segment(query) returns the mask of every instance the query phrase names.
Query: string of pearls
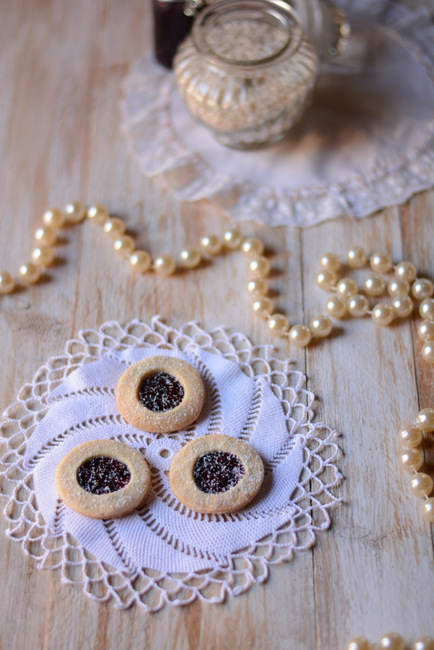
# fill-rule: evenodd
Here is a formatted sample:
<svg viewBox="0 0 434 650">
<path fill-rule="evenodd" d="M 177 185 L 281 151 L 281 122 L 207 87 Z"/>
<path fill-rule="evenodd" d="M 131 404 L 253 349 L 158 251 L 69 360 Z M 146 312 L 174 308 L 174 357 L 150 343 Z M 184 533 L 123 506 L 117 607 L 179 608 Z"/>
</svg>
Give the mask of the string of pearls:
<svg viewBox="0 0 434 650">
<path fill-rule="evenodd" d="M 427 473 L 417 471 L 422 467 L 424 460 L 422 452 L 419 448 L 423 440 L 423 432 L 434 432 L 434 408 L 427 408 L 420 411 L 415 424 L 401 428 L 398 435 L 402 449 L 400 456 L 400 464 L 403 470 L 410 473 L 409 488 L 412 494 L 424 500 L 422 507 L 422 512 L 424 519 L 430 523 L 434 523 L 434 497 L 429 498 L 434 486 L 433 479 Z"/>
<path fill-rule="evenodd" d="M 375 646 L 379 650 L 404 650 L 408 647 L 405 642 L 402 636 L 394 632 L 390 632 L 382 637 L 377 645 L 374 646 L 371 642 L 364 637 L 357 637 L 353 639 L 348 643 L 347 650 L 373 650 Z M 416 640 L 411 646 L 411 650 L 434 650 L 434 639 L 428 636 L 424 636 Z"/>
<path fill-rule="evenodd" d="M 355 246 L 346 251 L 346 265 L 351 268 L 358 269 L 365 267 L 369 263 L 372 273 L 364 280 L 362 292 L 354 279 L 350 277 L 339 279 L 338 274 L 342 266 L 340 258 L 334 253 L 324 253 L 320 259 L 320 269 L 316 277 L 316 284 L 322 289 L 336 294 L 328 299 L 325 306 L 327 315 L 340 320 L 348 315 L 356 318 L 370 315 L 374 323 L 379 326 L 389 326 L 395 318 L 408 318 L 413 312 L 414 306 L 412 298 L 420 302 L 419 313 L 423 320 L 418 324 L 418 335 L 423 340 L 422 357 L 427 362 L 434 363 L 434 299 L 430 297 L 434 294 L 434 284 L 428 278 L 417 278 L 417 269 L 410 261 L 403 261 L 394 266 L 390 255 L 385 252 L 377 252 L 369 256 L 363 248 Z M 369 299 L 381 296 L 387 291 L 389 301 L 375 303 L 371 310 Z M 387 274 L 392 272 L 393 276 L 388 279 Z"/>
<path fill-rule="evenodd" d="M 0 271 L 0 294 L 9 294 L 15 290 L 18 278 L 24 285 L 31 285 L 38 282 L 45 267 L 49 267 L 54 262 L 54 252 L 52 247 L 55 243 L 57 239 L 59 229 L 63 228 L 66 224 L 74 224 L 83 221 L 86 215 L 85 207 L 79 202 L 68 203 L 64 211 L 56 208 L 49 209 L 43 214 L 42 225 L 35 230 L 34 238 L 36 245 L 31 254 L 31 260 L 21 265 L 18 270 L 18 277 L 16 278 L 7 271 Z"/>
<path fill-rule="evenodd" d="M 432 282 L 424 278 L 416 278 L 416 269 L 412 263 L 404 261 L 394 267 L 388 253 L 376 253 L 369 258 L 370 267 L 376 273 L 368 277 L 364 284 L 365 293 L 369 296 L 380 296 L 386 288 L 393 301 L 391 306 L 386 303 L 379 303 L 370 310 L 368 298 L 360 293 L 356 282 L 351 278 L 346 277 L 339 280 L 337 274 L 341 267 L 340 259 L 335 253 L 325 253 L 320 259 L 321 269 L 316 278 L 317 285 L 325 290 L 334 291 L 336 295 L 328 299 L 325 306 L 326 313 L 313 318 L 308 325 L 296 324 L 291 327 L 285 315 L 274 311 L 274 305 L 268 294 L 269 290 L 267 279 L 270 271 L 270 261 L 265 257 L 263 242 L 256 238 L 246 238 L 236 229 L 227 230 L 221 238 L 212 233 L 202 237 L 199 248 L 185 248 L 180 253 L 178 263 L 172 255 L 164 254 L 152 258 L 148 251 L 137 249 L 133 238 L 125 232 L 125 222 L 118 217 L 110 216 L 107 207 L 98 203 L 86 209 L 81 202 L 71 202 L 62 210 L 53 207 L 44 213 L 41 226 L 35 232 L 36 246 L 32 252 L 30 261 L 20 266 L 17 279 L 7 271 L 0 272 L 0 294 L 12 293 L 18 280 L 25 284 L 34 284 L 40 279 L 43 268 L 52 265 L 54 258 L 53 246 L 56 242 L 58 231 L 67 224 L 75 224 L 87 219 L 101 226 L 106 235 L 113 240 L 113 248 L 119 255 L 128 260 L 133 270 L 139 273 L 151 271 L 166 277 L 174 274 L 178 266 L 187 269 L 197 268 L 204 257 L 214 257 L 224 249 L 233 250 L 241 249 L 247 256 L 250 279 L 246 288 L 253 299 L 253 313 L 267 321 L 269 330 L 277 335 L 288 337 L 290 341 L 300 348 L 307 346 L 313 338 L 320 339 L 327 337 L 333 329 L 333 318 L 341 319 L 348 314 L 357 318 L 369 313 L 376 324 L 387 325 L 396 317 L 407 317 L 413 312 L 413 303 L 409 295 L 410 291 L 415 299 L 422 300 L 419 310 L 423 319 L 418 328 L 418 334 L 423 340 L 422 357 L 434 364 L 434 301 L 431 297 L 434 291 Z M 349 267 L 360 268 L 368 262 L 368 255 L 361 247 L 353 247 L 347 252 L 346 262 Z M 394 270 L 394 277 L 388 283 L 381 274 Z"/>
<path fill-rule="evenodd" d="M 122 257 L 128 260 L 133 270 L 142 273 L 152 270 L 163 276 L 170 276 L 176 271 L 177 263 L 171 255 L 160 255 L 153 259 L 147 251 L 136 249 L 135 241 L 130 235 L 126 234 L 125 222 L 118 217 L 110 216 L 108 210 L 104 205 L 96 204 L 87 209 L 81 202 L 72 202 L 67 205 L 63 211 L 57 208 L 51 208 L 44 213 L 42 219 L 43 223 L 35 232 L 35 237 L 36 246 L 32 252 L 30 261 L 20 266 L 17 278 L 7 271 L 0 272 L 0 293 L 5 294 L 13 292 L 17 284 L 17 280 L 26 285 L 36 284 L 41 276 L 44 267 L 48 267 L 54 262 L 54 255 L 53 246 L 56 242 L 59 230 L 65 226 L 82 222 L 86 218 L 101 226 L 104 232 L 113 242 L 113 249 Z M 201 263 L 203 255 L 214 256 L 221 252 L 223 245 L 228 249 L 235 249 L 240 247 L 243 241 L 242 235 L 236 230 L 227 230 L 222 241 L 215 235 L 209 235 L 202 238 L 201 243 L 201 250 L 187 248 L 181 251 L 178 264 L 182 267 L 188 269 L 196 268 Z"/>
<path fill-rule="evenodd" d="M 67 205 L 64 212 L 57 208 L 48 209 L 42 217 L 43 224 L 35 232 L 36 246 L 32 252 L 30 261 L 20 266 L 17 279 L 7 271 L 0 272 L 0 293 L 5 294 L 13 292 L 18 280 L 27 285 L 35 284 L 40 278 L 44 267 L 48 267 L 53 263 L 54 255 L 53 246 L 56 242 L 58 231 L 67 224 L 79 223 L 86 218 L 101 226 L 103 230 L 113 241 L 113 248 L 119 255 L 128 260 L 133 270 L 139 273 L 153 271 L 162 276 L 169 276 L 175 273 L 177 266 L 187 269 L 193 269 L 199 266 L 204 256 L 209 258 L 217 255 L 225 249 L 230 250 L 240 249 L 247 255 L 250 278 L 247 289 L 253 300 L 253 313 L 267 320 L 269 329 L 279 335 L 287 335 L 291 341 L 300 347 L 306 346 L 314 335 L 319 338 L 327 336 L 332 330 L 332 320 L 324 315 L 319 316 L 311 321 L 310 329 L 303 324 L 295 325 L 290 328 L 288 320 L 283 314 L 273 312 L 273 304 L 268 295 L 268 286 L 267 277 L 270 271 L 270 262 L 264 255 L 264 245 L 258 238 L 246 238 L 236 229 L 227 230 L 221 238 L 212 233 L 201 238 L 200 248 L 185 248 L 180 253 L 178 262 L 169 254 L 159 255 L 153 259 L 148 251 L 136 249 L 134 238 L 127 234 L 124 221 L 117 217 L 111 217 L 106 207 L 100 204 L 93 205 L 87 209 L 81 202 L 72 202 Z"/>
<path fill-rule="evenodd" d="M 418 471 L 422 466 L 424 461 L 422 452 L 419 448 L 423 440 L 423 432 L 434 432 L 434 408 L 426 408 L 419 412 L 415 424 L 401 428 L 398 435 L 402 449 L 400 456 L 401 467 L 410 474 L 409 489 L 416 496 L 423 499 L 422 513 L 425 520 L 434 524 L 434 497 L 429 498 L 434 486 L 433 479 L 428 474 Z M 359 636 L 353 639 L 347 644 L 347 650 L 372 650 L 376 648 L 380 650 L 404 650 L 407 646 L 403 638 L 399 634 L 392 632 L 382 637 L 377 645 L 373 645 L 367 638 Z M 434 650 L 434 639 L 426 636 L 418 639 L 411 645 L 412 650 Z"/>
</svg>

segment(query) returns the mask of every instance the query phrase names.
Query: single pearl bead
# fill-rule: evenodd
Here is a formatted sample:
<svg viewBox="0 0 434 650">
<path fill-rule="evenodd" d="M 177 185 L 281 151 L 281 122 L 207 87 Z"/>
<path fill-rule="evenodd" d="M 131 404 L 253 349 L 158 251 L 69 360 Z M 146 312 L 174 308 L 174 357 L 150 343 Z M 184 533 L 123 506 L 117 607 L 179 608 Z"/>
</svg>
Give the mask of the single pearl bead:
<svg viewBox="0 0 434 650">
<path fill-rule="evenodd" d="M 129 259 L 132 269 L 139 273 L 143 273 L 147 272 L 150 268 L 152 260 L 150 255 L 147 251 L 141 250 L 137 250 L 131 254 Z"/>
<path fill-rule="evenodd" d="M 222 245 L 220 240 L 218 236 L 214 234 L 210 234 L 205 236 L 201 238 L 201 245 L 205 252 L 212 256 L 218 255 L 221 250 Z"/>
<path fill-rule="evenodd" d="M 115 251 L 125 258 L 129 258 L 133 252 L 135 248 L 135 242 L 133 238 L 127 235 L 123 235 L 114 240 L 113 247 Z"/>
<path fill-rule="evenodd" d="M 400 298 L 395 298 L 392 303 L 392 308 L 396 316 L 402 318 L 406 318 L 410 316 L 413 311 L 413 302 L 409 296 L 404 296 Z"/>
<path fill-rule="evenodd" d="M 428 279 L 424 278 L 420 278 L 415 280 L 411 288 L 412 294 L 416 300 L 423 300 L 433 295 L 434 290 L 434 286 L 432 282 Z"/>
<path fill-rule="evenodd" d="M 317 273 L 316 278 L 316 283 L 318 287 L 324 290 L 328 291 L 332 290 L 335 286 L 337 281 L 337 276 L 335 272 L 326 269 Z"/>
<path fill-rule="evenodd" d="M 333 272 L 339 271 L 340 267 L 340 260 L 338 256 L 334 253 L 329 252 L 322 255 L 319 260 L 320 267 L 325 270 L 329 270 Z"/>
<path fill-rule="evenodd" d="M 393 298 L 400 298 L 408 295 L 410 291 L 410 284 L 405 280 L 398 278 L 393 278 L 388 283 L 387 288 L 389 295 Z"/>
<path fill-rule="evenodd" d="M 266 280 L 262 278 L 258 278 L 249 281 L 247 287 L 248 292 L 254 297 L 260 297 L 265 296 L 268 292 L 268 284 Z"/>
<path fill-rule="evenodd" d="M 429 495 L 433 489 L 434 483 L 432 478 L 428 474 L 421 472 L 413 475 L 410 479 L 410 490 L 415 496 L 423 498 Z"/>
<path fill-rule="evenodd" d="M 262 298 L 258 298 L 252 305 L 253 313 L 260 318 L 268 318 L 273 311 L 274 306 L 272 301 L 266 295 Z"/>
<path fill-rule="evenodd" d="M 273 311 L 274 306 L 272 300 L 265 296 L 254 301 L 252 307 L 254 314 L 261 318 L 268 318 Z"/>
<path fill-rule="evenodd" d="M 118 217 L 111 217 L 106 219 L 103 225 L 103 230 L 110 238 L 115 239 L 120 238 L 124 234 L 125 230 L 125 224 L 123 220 Z"/>
<path fill-rule="evenodd" d="M 41 274 L 41 267 L 33 262 L 29 262 L 20 266 L 19 271 L 20 279 L 24 282 L 28 284 L 33 284 L 37 282 L 40 278 Z"/>
<path fill-rule="evenodd" d="M 107 219 L 108 219 L 109 215 L 107 207 L 101 204 L 94 204 L 87 209 L 86 215 L 88 219 L 94 222 L 99 225 L 103 225 Z"/>
<path fill-rule="evenodd" d="M 347 650 L 372 650 L 372 644 L 364 637 L 360 637 L 360 636 L 353 639 L 348 643 Z"/>
<path fill-rule="evenodd" d="M 298 347 L 302 348 L 307 346 L 310 342 L 312 337 L 311 333 L 308 327 L 302 324 L 298 324 L 293 326 L 289 331 L 289 337 L 292 342 Z"/>
<path fill-rule="evenodd" d="M 423 463 L 423 456 L 422 452 L 418 449 L 410 449 L 402 453 L 400 457 L 400 462 L 401 466 L 405 471 L 410 472 L 419 470 Z"/>
<path fill-rule="evenodd" d="M 373 271 L 377 273 L 387 273 L 392 267 L 392 260 L 389 254 L 385 252 L 377 252 L 370 256 L 370 266 Z"/>
<path fill-rule="evenodd" d="M 54 226 L 46 225 L 37 229 L 35 233 L 35 240 L 41 245 L 52 246 L 55 242 L 57 238 L 57 232 Z"/>
<path fill-rule="evenodd" d="M 378 646 L 379 650 L 405 650 L 405 643 L 401 635 L 394 632 L 390 632 L 382 637 L 379 642 Z"/>
<path fill-rule="evenodd" d="M 401 428 L 398 434 L 401 444 L 404 448 L 409 449 L 417 448 L 421 443 L 423 439 L 423 433 L 421 428 L 415 425 L 411 425 L 406 427 Z"/>
<path fill-rule="evenodd" d="M 420 638 L 415 641 L 412 647 L 412 650 L 434 650 L 434 639 L 430 637 L 426 636 Z"/>
<path fill-rule="evenodd" d="M 333 327 L 333 323 L 329 317 L 325 315 L 319 315 L 311 320 L 310 325 L 310 330 L 313 336 L 320 338 L 327 337 L 331 332 Z"/>
<path fill-rule="evenodd" d="M 429 341 L 434 340 L 434 320 L 424 320 L 419 323 L 417 329 L 419 338 L 425 341 Z"/>
<path fill-rule="evenodd" d="M 262 255 L 264 248 L 262 241 L 256 238 L 249 238 L 244 240 L 241 246 L 242 251 L 247 254 Z"/>
<path fill-rule="evenodd" d="M 422 507 L 422 514 L 425 520 L 429 522 L 430 523 L 434 523 L 434 497 L 425 500 Z"/>
<path fill-rule="evenodd" d="M 31 254 L 32 260 L 35 263 L 46 267 L 51 265 L 54 259 L 54 252 L 52 248 L 48 246 L 41 246 L 34 249 Z"/>
<path fill-rule="evenodd" d="M 423 430 L 427 432 L 431 432 L 434 431 L 434 408 L 426 408 L 421 410 L 418 414 L 417 419 L 418 426 Z"/>
<path fill-rule="evenodd" d="M 275 333 L 280 336 L 286 335 L 289 329 L 289 323 L 287 318 L 283 314 L 275 313 L 270 316 L 268 320 L 268 326 L 269 330 Z"/>
<path fill-rule="evenodd" d="M 80 202 L 71 202 L 66 205 L 65 210 L 66 217 L 66 221 L 70 223 L 79 223 L 84 219 L 86 215 L 86 211 L 84 205 Z"/>
<path fill-rule="evenodd" d="M 380 276 L 375 275 L 371 275 L 364 281 L 364 289 L 366 293 L 371 296 L 378 296 L 384 293 L 386 286 L 386 281 Z"/>
<path fill-rule="evenodd" d="M 243 237 L 240 231 L 236 229 L 232 229 L 225 232 L 223 236 L 224 244 L 228 249 L 234 250 L 239 249 L 243 241 Z"/>
<path fill-rule="evenodd" d="M 369 304 L 368 300 L 365 296 L 360 294 L 356 294 L 349 299 L 346 305 L 346 307 L 351 316 L 356 317 L 361 317 L 365 316 L 369 308 Z"/>
<path fill-rule="evenodd" d="M 327 300 L 325 305 L 325 309 L 328 315 L 334 318 L 339 319 L 343 318 L 346 313 L 346 308 L 345 304 L 342 299 L 336 297 L 332 297 Z"/>
<path fill-rule="evenodd" d="M 434 298 L 427 298 L 423 300 L 419 306 L 419 313 L 422 318 L 427 319 L 434 320 Z"/>
<path fill-rule="evenodd" d="M 15 281 L 14 277 L 10 273 L 6 271 L 2 271 L 0 274 L 0 294 L 6 294 L 10 293 L 14 290 L 15 286 Z"/>
<path fill-rule="evenodd" d="M 53 226 L 56 230 L 63 227 L 65 222 L 65 217 L 61 210 L 57 208 L 52 208 L 44 212 L 43 217 L 43 221 L 45 225 Z"/>
<path fill-rule="evenodd" d="M 180 254 L 181 264 L 184 268 L 191 269 L 198 267 L 201 262 L 201 255 L 199 251 L 195 249 L 183 249 Z"/>
<path fill-rule="evenodd" d="M 379 303 L 372 309 L 372 318 L 374 323 L 379 326 L 387 326 L 393 321 L 394 315 L 393 309 L 388 305 L 384 303 Z"/>
<path fill-rule="evenodd" d="M 348 250 L 346 256 L 347 263 L 349 267 L 356 268 L 362 268 L 366 263 L 368 258 L 367 253 L 364 249 L 358 246 L 354 246 Z"/>
<path fill-rule="evenodd" d="M 266 257 L 259 256 L 252 258 L 249 262 L 249 269 L 250 273 L 253 278 L 262 278 L 268 275 L 270 271 L 271 265 L 269 261 Z"/>
<path fill-rule="evenodd" d="M 421 353 L 422 355 L 423 360 L 431 364 L 434 364 L 434 341 L 429 340 L 423 345 Z"/>
<path fill-rule="evenodd" d="M 417 271 L 416 267 L 412 263 L 407 261 L 404 261 L 397 264 L 394 270 L 395 277 L 403 279 L 409 282 L 409 283 L 413 282 L 416 277 Z"/>
<path fill-rule="evenodd" d="M 157 257 L 154 261 L 154 268 L 157 273 L 161 275 L 166 277 L 171 275 L 175 272 L 176 268 L 176 263 L 172 256 L 167 254 L 164 254 Z"/>
<path fill-rule="evenodd" d="M 337 293 L 340 297 L 344 299 L 348 299 L 354 295 L 358 293 L 358 286 L 355 280 L 351 278 L 342 278 L 338 283 L 336 287 Z"/>
</svg>

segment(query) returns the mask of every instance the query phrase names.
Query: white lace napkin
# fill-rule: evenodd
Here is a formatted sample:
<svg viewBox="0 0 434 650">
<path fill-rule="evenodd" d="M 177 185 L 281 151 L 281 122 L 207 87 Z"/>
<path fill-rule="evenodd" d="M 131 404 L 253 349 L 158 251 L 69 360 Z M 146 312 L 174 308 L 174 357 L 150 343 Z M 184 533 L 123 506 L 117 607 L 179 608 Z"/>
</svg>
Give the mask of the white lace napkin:
<svg viewBox="0 0 434 650">
<path fill-rule="evenodd" d="M 353 34 L 348 49 L 337 65 L 323 68 L 310 110 L 284 141 L 269 149 L 245 152 L 228 149 L 217 143 L 206 129 L 192 119 L 175 91 L 173 75 L 157 65 L 149 54 L 134 63 L 124 83 L 124 97 L 122 101 L 123 127 L 132 154 L 146 175 L 161 175 L 181 200 L 194 201 L 205 198 L 213 200 L 234 219 L 259 221 L 269 225 L 291 224 L 303 227 L 344 215 L 364 217 L 384 207 L 404 203 L 412 194 L 434 186 L 434 26 L 428 8 L 421 6 L 415 12 L 393 1 L 340 2 L 353 18 Z"/>
<path fill-rule="evenodd" d="M 7 495 L 8 534 L 22 543 L 24 550 L 37 558 L 40 567 L 60 568 L 63 579 L 84 584 L 86 593 L 97 600 L 113 599 L 120 608 L 136 602 L 153 611 L 167 603 L 184 604 L 197 598 L 220 603 L 228 593 L 237 594 L 266 579 L 269 565 L 292 557 L 294 551 L 313 545 L 316 531 L 329 526 L 328 509 L 337 499 L 332 490 L 341 478 L 333 462 L 338 453 L 334 432 L 323 423 L 312 423 L 312 395 L 304 389 L 304 376 L 285 363 L 272 359 L 270 347 L 253 347 L 243 335 L 229 335 L 221 328 L 209 333 L 190 322 L 178 331 L 155 319 L 150 327 L 135 320 L 124 328 L 117 323 L 107 323 L 97 331 L 83 331 L 78 341 L 68 341 L 65 356 L 53 359 L 39 370 L 32 384 L 25 385 L 16 404 L 8 409 L 2 426 L 3 450 L 0 469 L 4 479 L 0 492 Z M 257 498 L 241 512 L 225 515 L 195 514 L 176 500 L 169 487 L 168 473 L 173 455 L 190 439 L 211 433 L 222 433 L 242 439 L 257 450 L 265 463 L 266 477 Z M 152 493 L 138 510 L 123 518 L 104 521 L 84 517 L 63 504 L 56 491 L 54 476 L 59 462 L 74 446 L 93 439 L 117 439 L 141 451 L 152 468 Z M 117 407 L 114 390 L 121 375 L 129 364 L 157 353 L 186 359 L 199 370 L 206 386 L 207 399 L 199 420 L 187 429 L 170 435 L 145 433 L 124 422 Z"/>
</svg>

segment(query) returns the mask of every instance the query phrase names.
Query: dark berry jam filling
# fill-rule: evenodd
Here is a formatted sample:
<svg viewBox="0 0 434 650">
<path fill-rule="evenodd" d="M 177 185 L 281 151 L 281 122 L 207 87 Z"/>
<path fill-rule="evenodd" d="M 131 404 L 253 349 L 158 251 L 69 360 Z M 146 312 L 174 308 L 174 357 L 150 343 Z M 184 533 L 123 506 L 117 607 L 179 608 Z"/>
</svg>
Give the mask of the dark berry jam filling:
<svg viewBox="0 0 434 650">
<path fill-rule="evenodd" d="M 202 455 L 196 462 L 193 472 L 194 480 L 199 489 L 206 493 L 215 494 L 227 491 L 238 483 L 245 472 L 244 467 L 239 458 L 233 454 L 222 451 L 213 451 Z"/>
<path fill-rule="evenodd" d="M 184 397 L 184 390 L 180 382 L 173 376 L 166 372 L 160 371 L 146 377 L 141 382 L 138 389 L 138 399 L 146 408 L 154 412 L 164 412 L 173 409 L 181 403 Z"/>
<path fill-rule="evenodd" d="M 119 460 L 109 457 L 96 457 L 85 461 L 79 468 L 77 472 L 77 479 L 79 484 L 83 489 L 96 495 L 107 494 L 120 490 L 128 484 L 131 478 L 130 472 L 127 466 Z"/>
</svg>

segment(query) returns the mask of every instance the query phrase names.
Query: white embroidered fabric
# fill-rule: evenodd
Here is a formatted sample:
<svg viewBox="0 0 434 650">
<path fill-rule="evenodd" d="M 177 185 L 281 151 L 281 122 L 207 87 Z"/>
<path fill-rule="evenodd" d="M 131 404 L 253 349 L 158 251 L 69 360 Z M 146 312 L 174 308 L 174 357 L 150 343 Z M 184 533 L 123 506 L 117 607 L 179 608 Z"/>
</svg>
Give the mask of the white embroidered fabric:
<svg viewBox="0 0 434 650">
<path fill-rule="evenodd" d="M 123 127 L 131 153 L 146 176 L 161 175 L 181 200 L 194 201 L 206 198 L 214 201 L 235 220 L 252 220 L 270 225 L 290 224 L 302 227 L 345 215 L 361 218 L 387 206 L 403 204 L 414 193 L 432 187 L 434 183 L 434 25 L 429 8 L 419 3 L 417 11 L 387 0 L 371 2 L 340 2 L 353 20 L 353 34 L 348 48 L 337 64 L 323 69 L 310 109 L 285 140 L 273 147 L 257 151 L 234 151 L 219 145 L 204 127 L 193 120 L 175 92 L 173 74 L 158 66 L 149 54 L 135 62 L 124 83 L 124 96 L 121 103 Z"/>
<path fill-rule="evenodd" d="M 59 569 L 63 581 L 81 584 L 86 594 L 99 601 L 111 600 L 121 609 L 136 603 L 153 612 L 167 604 L 180 605 L 199 599 L 210 602 L 222 602 L 228 594 L 237 595 L 266 580 L 269 566 L 292 558 L 295 552 L 313 546 L 317 530 L 324 530 L 330 525 L 329 508 L 339 500 L 334 491 L 342 478 L 334 462 L 339 454 L 335 431 L 323 423 L 313 421 L 313 395 L 304 388 L 304 375 L 290 368 L 290 362 L 273 359 L 271 347 L 253 346 L 243 334 L 230 334 L 222 327 L 207 333 L 191 321 L 178 330 L 168 327 L 156 317 L 150 325 L 135 320 L 123 328 L 116 322 L 105 323 L 98 331 L 83 330 L 77 340 L 67 341 L 65 355 L 51 359 L 21 391 L 17 402 L 6 410 L 1 428 L 0 493 L 6 496 L 7 535 L 21 543 L 24 551 L 36 559 L 40 568 Z M 174 454 L 191 438 L 211 433 L 222 433 L 242 439 L 259 451 L 265 466 L 265 481 L 257 497 L 243 511 L 226 515 L 197 514 L 182 505 L 171 492 L 167 474 Z M 87 518 L 66 506 L 56 493 L 54 477 L 58 463 L 74 446 L 93 439 L 117 439 L 141 451 L 151 466 L 152 491 L 142 506 L 129 516 L 105 521 Z M 124 421 L 116 405 L 115 388 L 122 373 L 131 363 L 154 354 L 184 358 L 199 370 L 206 386 L 207 400 L 198 422 L 175 434 L 153 434 L 138 430 Z"/>
</svg>

